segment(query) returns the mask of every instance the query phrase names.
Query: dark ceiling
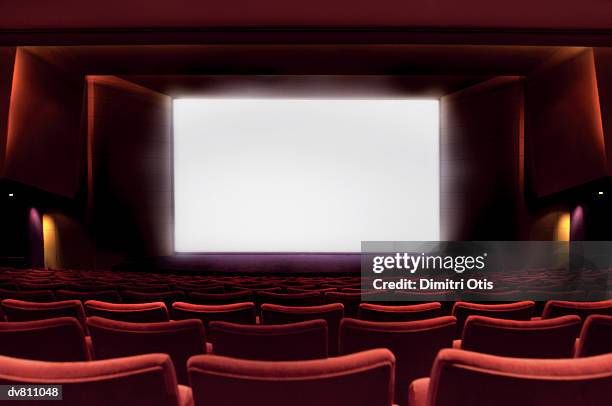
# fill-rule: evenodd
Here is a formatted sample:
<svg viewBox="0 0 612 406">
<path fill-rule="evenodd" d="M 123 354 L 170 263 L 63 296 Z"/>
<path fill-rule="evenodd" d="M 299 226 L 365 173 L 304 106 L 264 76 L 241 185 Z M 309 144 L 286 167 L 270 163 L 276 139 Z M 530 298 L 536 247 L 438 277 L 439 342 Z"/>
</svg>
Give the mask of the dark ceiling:
<svg viewBox="0 0 612 406">
<path fill-rule="evenodd" d="M 279 45 L 245 45 L 54 46 L 22 47 L 26 51 L 32 53 L 64 69 L 83 75 L 115 75 L 172 96 L 212 94 L 218 95 L 244 92 L 317 96 L 328 94 L 352 96 L 405 95 L 438 97 L 496 76 L 524 76 L 551 60 L 567 57 L 585 49 L 572 47 L 466 45 L 355 44 Z"/>
</svg>

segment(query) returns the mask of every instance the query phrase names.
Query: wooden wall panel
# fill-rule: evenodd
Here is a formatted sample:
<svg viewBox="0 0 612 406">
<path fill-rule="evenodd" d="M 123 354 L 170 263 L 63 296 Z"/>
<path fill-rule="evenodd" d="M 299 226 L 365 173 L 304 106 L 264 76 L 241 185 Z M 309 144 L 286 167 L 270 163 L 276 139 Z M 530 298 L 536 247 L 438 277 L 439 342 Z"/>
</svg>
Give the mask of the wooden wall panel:
<svg viewBox="0 0 612 406">
<path fill-rule="evenodd" d="M 115 77 L 88 76 L 89 123 L 90 181 L 93 227 L 97 248 L 96 265 L 115 262 L 121 259 L 172 254 L 172 231 L 171 112 L 171 98 Z"/>
<path fill-rule="evenodd" d="M 440 163 L 441 167 L 441 240 L 512 240 L 518 236 L 518 216 L 522 200 L 521 169 L 522 80 L 516 77 L 505 77 L 494 79 L 442 98 L 441 103 Z"/>
<path fill-rule="evenodd" d="M 8 127 L 9 110 L 11 95 L 11 91 L 13 80 L 13 74 L 15 61 L 16 49 L 15 47 L 0 47 L 0 173 L 1 175 L 4 161 Z"/>
<path fill-rule="evenodd" d="M 592 49 L 588 49 L 572 59 L 545 68 L 527 77 L 526 86 L 525 131 L 531 170 L 530 180 L 534 191 L 538 196 L 545 196 L 566 190 L 603 177 L 607 174 L 607 161 L 593 53 Z"/>
<path fill-rule="evenodd" d="M 5 159 L 2 176 L 9 179 L 53 193 L 68 197 L 74 197 L 78 189 L 82 174 L 83 144 L 84 139 L 81 124 L 84 89 L 82 77 L 63 71 L 20 48 L 17 49 L 11 94 Z"/>
</svg>

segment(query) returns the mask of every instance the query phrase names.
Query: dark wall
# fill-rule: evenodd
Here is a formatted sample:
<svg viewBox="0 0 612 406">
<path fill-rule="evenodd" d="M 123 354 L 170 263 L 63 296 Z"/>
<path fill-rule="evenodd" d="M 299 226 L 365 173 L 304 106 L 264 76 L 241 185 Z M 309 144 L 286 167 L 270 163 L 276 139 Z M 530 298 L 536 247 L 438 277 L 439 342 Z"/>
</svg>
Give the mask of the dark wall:
<svg viewBox="0 0 612 406">
<path fill-rule="evenodd" d="M 20 47 L 16 52 L 8 124 L 8 132 L 4 165 L 0 176 L 56 194 L 68 197 L 74 197 L 81 181 L 84 144 L 82 121 L 84 89 L 82 78 L 77 75 L 67 72 L 35 56 Z"/>
<path fill-rule="evenodd" d="M 534 192 L 539 196 L 551 195 L 604 177 L 607 172 L 606 150 L 592 48 L 587 50 L 568 60 L 542 69 L 528 76 L 526 83 L 526 121 L 525 130 L 528 141 L 526 145 L 530 156 L 531 180 Z"/>
<path fill-rule="evenodd" d="M 523 92 L 522 81 L 518 76 L 494 79 L 441 98 L 440 146 L 441 184 L 441 240 L 512 240 L 518 237 L 518 217 L 523 196 L 522 185 L 522 115 Z"/>
<path fill-rule="evenodd" d="M 6 140 L 8 128 L 9 109 L 11 97 L 11 91 L 13 80 L 13 73 L 15 61 L 16 48 L 12 47 L 0 47 L 0 174 L 2 170 L 5 156 Z"/>
<path fill-rule="evenodd" d="M 172 188 L 171 155 L 171 98 L 115 77 L 90 76 L 88 80 L 88 136 L 90 167 L 89 173 L 90 207 L 93 231 L 97 248 L 96 265 L 100 266 L 120 262 L 124 259 L 172 254 Z"/>
<path fill-rule="evenodd" d="M 441 107 L 440 158 L 441 162 L 440 194 L 441 240 L 549 240 L 566 239 L 569 234 L 569 206 L 563 198 L 552 200 L 540 200 L 530 192 L 530 182 L 531 170 L 525 153 L 524 110 L 525 101 L 524 80 L 518 77 L 499 77 L 442 98 Z"/>
</svg>

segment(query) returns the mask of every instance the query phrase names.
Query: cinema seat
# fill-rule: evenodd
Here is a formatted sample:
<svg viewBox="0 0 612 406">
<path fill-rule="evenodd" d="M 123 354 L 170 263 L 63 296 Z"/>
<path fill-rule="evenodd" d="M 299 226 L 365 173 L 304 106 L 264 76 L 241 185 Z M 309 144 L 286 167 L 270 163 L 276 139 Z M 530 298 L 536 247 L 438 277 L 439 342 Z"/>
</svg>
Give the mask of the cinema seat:
<svg viewBox="0 0 612 406">
<path fill-rule="evenodd" d="M 87 323 L 92 341 L 94 359 L 105 359 L 150 353 L 168 353 L 173 360 L 179 383 L 188 384 L 186 366 L 189 356 L 206 353 L 206 345 L 203 325 L 200 320 L 187 320 L 151 323 L 133 323 L 106 319 L 99 317 L 89 317 Z"/>
<path fill-rule="evenodd" d="M 344 305 L 344 309 L 345 317 L 357 318 L 359 311 L 359 306 L 363 298 L 373 297 L 378 294 L 376 292 L 366 293 L 351 293 L 337 292 L 331 291 L 333 292 L 325 292 L 324 301 L 326 304 L 335 303 L 340 303 Z"/>
<path fill-rule="evenodd" d="M 174 284 L 174 289 L 187 292 L 194 291 L 192 292 L 209 293 L 226 293 L 223 285 L 200 284 L 192 283 L 182 282 L 180 283 Z"/>
<path fill-rule="evenodd" d="M 577 357 L 586 357 L 603 354 L 612 353 L 612 316 L 600 315 L 591 315 L 585 320 L 582 330 L 576 353 Z"/>
<path fill-rule="evenodd" d="M 321 304 L 321 294 L 318 292 L 286 293 L 279 293 L 262 291 L 257 294 L 261 304 L 275 304 L 285 306 L 316 306 Z"/>
<path fill-rule="evenodd" d="M 138 322 L 142 323 L 153 322 L 161 322 L 170 320 L 167 308 L 163 302 L 159 302 L 136 304 L 121 304 L 111 303 L 94 300 L 89 300 L 84 303 L 85 312 L 88 317 L 97 316 L 109 319 L 130 322 Z"/>
<path fill-rule="evenodd" d="M 609 405 L 612 385 L 612 354 L 576 359 L 553 359 L 509 358 L 454 349 L 444 349 L 439 353 L 433 366 L 430 378 L 418 379 L 411 384 L 409 392 L 409 406 L 480 406 L 491 405 L 500 406 L 535 405 L 574 406 L 578 405 L 603 406 Z"/>
<path fill-rule="evenodd" d="M 0 304 L 2 310 L 8 322 L 40 320 L 61 317 L 73 317 L 85 328 L 85 315 L 83 307 L 80 301 L 76 300 L 70 300 L 42 303 L 25 301 L 10 299 L 4 299 Z"/>
<path fill-rule="evenodd" d="M 582 320 L 586 320 L 588 316 L 596 314 L 607 315 L 612 315 L 612 300 L 592 302 L 562 301 L 556 300 L 551 300 L 546 303 L 542 314 L 542 318 L 552 318 L 570 314 L 578 315 Z"/>
<path fill-rule="evenodd" d="M 545 320 L 523 321 L 499 319 L 481 316 L 469 316 L 464 326 L 462 339 L 460 343 L 460 348 L 466 350 L 502 356 L 524 358 L 573 358 L 575 343 L 575 338 L 580 331 L 581 321 L 578 316 L 572 315 Z"/>
<path fill-rule="evenodd" d="M 121 296 L 124 303 L 139 303 L 162 302 L 166 304 L 167 308 L 171 308 L 172 304 L 176 301 L 185 301 L 185 294 L 181 291 L 148 292 L 142 292 L 127 290 L 121 291 Z"/>
<path fill-rule="evenodd" d="M 73 291 L 86 292 L 105 291 L 112 290 L 116 290 L 116 285 L 109 283 L 101 281 L 94 282 L 74 282 L 66 285 L 65 290 Z"/>
<path fill-rule="evenodd" d="M 403 322 L 375 322 L 344 318 L 340 326 L 340 354 L 348 354 L 376 348 L 386 348 L 393 352 L 396 359 L 395 386 L 395 402 L 401 405 L 405 405 L 405 394 L 411 381 L 418 378 L 428 376 L 436 355 L 440 349 L 451 348 L 456 327 L 456 319 L 451 315 L 427 320 Z"/>
<path fill-rule="evenodd" d="M 252 292 L 248 290 L 239 291 L 224 293 L 211 293 L 191 292 L 187 292 L 187 299 L 189 303 L 208 305 L 221 305 L 238 303 L 249 302 L 254 302 L 254 296 Z"/>
<path fill-rule="evenodd" d="M 0 356 L 0 384 L 5 385 L 30 384 L 51 384 L 62 385 L 62 396 L 61 405 L 68 406 L 144 405 L 151 406 L 193 406 L 193 400 L 190 387 L 178 385 L 171 360 L 166 354 L 148 354 L 137 356 L 100 361 L 78 362 L 48 362 L 28 360 Z"/>
<path fill-rule="evenodd" d="M 218 355 L 245 359 L 275 361 L 286 361 L 324 358 L 328 357 L 327 336 L 327 326 L 325 320 L 314 320 L 296 323 L 280 325 L 243 325 L 216 321 L 209 324 L 208 337 L 214 348 L 214 353 Z"/>
<path fill-rule="evenodd" d="M 15 299 L 34 302 L 51 302 L 56 300 L 52 290 L 47 290 L 25 291 L 14 291 L 10 290 L 0 289 L 0 299 Z"/>
<path fill-rule="evenodd" d="M 327 321 L 328 337 L 328 351 L 330 356 L 336 356 L 338 353 L 339 327 L 341 321 L 344 316 L 344 308 L 342 304 L 338 303 L 315 306 L 283 306 L 271 304 L 263 304 L 261 307 L 261 320 L 263 325 L 273 325 L 294 323 L 311 320 L 321 319 Z"/>
<path fill-rule="evenodd" d="M 190 359 L 188 366 L 195 404 L 203 406 L 225 406 L 234 405 L 269 406 L 391 406 L 393 398 L 394 374 L 394 358 L 391 352 L 385 349 L 377 349 L 356 354 L 319 360 L 278 362 L 243 360 L 213 355 L 195 356 Z"/>
<path fill-rule="evenodd" d="M 116 290 L 83 291 L 71 290 L 55 290 L 55 295 L 58 300 L 79 300 L 83 302 L 90 300 L 94 300 L 115 303 L 121 303 L 121 298 Z"/>
<path fill-rule="evenodd" d="M 529 320 L 533 315 L 535 304 L 533 301 L 525 301 L 503 304 L 479 304 L 475 303 L 458 301 L 453 305 L 452 315 L 457 318 L 457 327 L 456 338 L 461 338 L 464 324 L 466 319 L 472 315 L 479 315 L 496 318 L 516 320 Z"/>
<path fill-rule="evenodd" d="M 256 324 L 255 304 L 251 302 L 240 303 L 224 305 L 200 305 L 181 302 L 175 302 L 172 307 L 173 320 L 198 319 L 202 321 L 206 330 L 210 321 L 222 321 L 241 324 Z"/>
<path fill-rule="evenodd" d="M 0 354 L 13 357 L 49 361 L 85 361 L 90 359 L 82 327 L 74 317 L 61 317 L 42 320 L 14 322 L 0 322 Z"/>
<path fill-rule="evenodd" d="M 359 306 L 359 319 L 368 321 L 393 322 L 412 321 L 428 319 L 442 316 L 442 305 L 438 302 L 432 302 L 430 303 L 416 304 L 410 305 L 390 306 L 367 303 L 361 303 Z"/>
</svg>

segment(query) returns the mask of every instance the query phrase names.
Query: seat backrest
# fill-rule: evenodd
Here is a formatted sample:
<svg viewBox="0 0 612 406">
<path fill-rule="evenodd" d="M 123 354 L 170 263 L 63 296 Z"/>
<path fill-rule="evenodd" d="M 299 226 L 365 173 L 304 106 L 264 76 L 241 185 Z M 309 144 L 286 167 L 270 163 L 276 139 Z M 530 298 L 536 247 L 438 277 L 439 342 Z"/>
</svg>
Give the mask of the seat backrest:
<svg viewBox="0 0 612 406">
<path fill-rule="evenodd" d="M 595 314 L 608 315 L 612 315 L 612 300 L 592 302 L 563 301 L 557 300 L 551 300 L 546 303 L 542 316 L 544 318 L 552 318 L 572 314 L 578 315 L 584 321 L 589 316 Z"/>
<path fill-rule="evenodd" d="M 305 361 L 276 362 L 243 360 L 213 355 L 197 356 L 189 360 L 189 371 L 195 404 L 211 406 L 240 405 L 261 406 L 329 406 L 340 405 L 363 406 L 391 406 L 393 398 L 394 357 L 387 349 L 377 349 L 371 351 L 339 357 Z"/>
<path fill-rule="evenodd" d="M 580 318 L 574 315 L 544 320 L 523 321 L 499 319 L 481 316 L 469 316 L 464 326 L 461 344 L 461 349 L 503 356 L 525 358 L 572 358 L 574 353 L 575 339 L 580 330 L 581 322 Z"/>
<path fill-rule="evenodd" d="M 253 302 L 240 303 L 223 305 L 202 305 L 180 302 L 175 302 L 172 308 L 173 320 L 198 319 L 202 321 L 206 330 L 210 321 L 223 321 L 241 324 L 256 324 L 255 306 Z"/>
<path fill-rule="evenodd" d="M 171 308 L 172 304 L 176 301 L 184 301 L 186 295 L 181 291 L 148 292 L 142 292 L 127 290 L 125 290 L 120 293 L 124 303 L 139 303 L 162 302 L 166 304 L 167 308 Z"/>
<path fill-rule="evenodd" d="M 167 354 L 148 354 L 139 356 L 99 361 L 77 362 L 48 362 L 28 360 L 0 356 L 0 384 L 6 385 L 29 384 L 55 384 L 62 385 L 62 405 L 69 406 L 143 405 L 154 406 L 179 406 L 179 394 L 172 364 Z"/>
<path fill-rule="evenodd" d="M 376 348 L 386 348 L 393 352 L 396 359 L 396 403 L 404 404 L 407 389 L 411 381 L 417 378 L 428 376 L 432 365 L 439 350 L 452 347 L 456 324 L 456 319 L 451 315 L 427 320 L 403 322 L 376 322 L 345 318 L 341 323 L 340 332 L 340 354 L 348 354 Z"/>
<path fill-rule="evenodd" d="M 362 293 L 354 293 L 336 292 L 333 291 L 329 292 L 325 292 L 324 297 L 324 302 L 328 304 L 333 303 L 340 303 L 344 305 L 344 309 L 345 317 L 351 317 L 355 318 L 358 317 L 359 305 L 362 301 Z"/>
<path fill-rule="evenodd" d="M 270 303 L 285 306 L 316 306 L 321 304 L 321 294 L 318 292 L 285 293 L 280 293 L 261 291 L 257 293 L 260 303 L 263 304 Z"/>
<path fill-rule="evenodd" d="M 81 302 L 77 300 L 69 300 L 53 302 L 33 302 L 10 299 L 4 299 L 0 304 L 1 308 L 8 321 L 25 321 L 40 320 L 61 317 L 74 317 L 84 328 L 85 324 L 85 314 Z"/>
<path fill-rule="evenodd" d="M 585 320 L 581 333 L 576 355 L 579 357 L 585 357 L 609 353 L 612 353 L 612 316 L 600 315 L 591 315 Z"/>
<path fill-rule="evenodd" d="M 344 316 L 344 306 L 339 303 L 316 306 L 284 306 L 272 304 L 263 304 L 261 308 L 261 320 L 263 325 L 270 325 L 287 324 L 311 320 L 322 319 L 327 322 L 328 336 L 328 350 L 329 356 L 336 356 L 338 353 L 339 327 L 341 321 Z"/>
<path fill-rule="evenodd" d="M 42 320 L 15 322 L 0 322 L 0 354 L 13 357 L 49 361 L 85 361 L 90 358 L 85 341 L 85 336 L 82 327 L 74 317 L 61 317 Z"/>
<path fill-rule="evenodd" d="M 135 304 L 121 304 L 105 302 L 94 300 L 89 300 L 84 303 L 85 312 L 88 317 L 97 316 L 109 319 L 131 322 L 139 322 L 143 323 L 150 322 L 160 322 L 169 320 L 168 311 L 166 305 L 162 302 L 158 302 Z"/>
<path fill-rule="evenodd" d="M 490 404 L 498 406 L 537 405 L 573 406 L 578 405 L 603 406 L 609 405 L 612 382 L 612 354 L 586 358 L 560 359 L 539 359 L 502 357 L 455 349 L 444 349 L 438 354 L 431 373 L 427 406 L 457 406 Z"/>
<path fill-rule="evenodd" d="M 254 302 L 254 297 L 252 292 L 248 290 L 241 290 L 241 291 L 222 293 L 204 293 L 193 291 L 187 293 L 187 299 L 190 303 L 208 305 L 215 305 L 230 304 L 248 302 Z"/>
<path fill-rule="evenodd" d="M 113 303 L 117 303 L 121 302 L 121 298 L 116 290 L 109 290 L 87 291 L 65 290 L 57 290 L 55 293 L 56 298 L 59 300 L 79 300 L 83 302 L 90 300 L 95 300 L 109 302 Z"/>
<path fill-rule="evenodd" d="M 179 383 L 188 384 L 186 364 L 190 356 L 206 353 L 205 339 L 203 325 L 200 320 L 187 320 L 151 323 L 133 323 L 106 319 L 98 317 L 89 317 L 87 322 L 93 346 L 94 359 L 105 359 L 150 353 L 164 353 L 169 354 L 174 363 Z"/>
<path fill-rule="evenodd" d="M 327 326 L 325 320 L 313 320 L 303 322 L 279 325 L 243 325 L 216 321 L 209 324 L 208 337 L 214 348 L 214 353 L 220 355 L 246 359 L 276 361 L 302 360 L 328 357 L 327 340 Z"/>
<path fill-rule="evenodd" d="M 479 304 L 475 303 L 458 301 L 454 305 L 451 314 L 457 318 L 457 329 L 456 338 L 461 338 L 463 327 L 467 318 L 472 315 L 479 315 L 496 318 L 516 320 L 530 320 L 534 313 L 535 305 L 534 301 L 525 301 L 503 304 Z"/>
<path fill-rule="evenodd" d="M 55 301 L 55 297 L 52 290 L 47 290 L 23 291 L 14 291 L 10 290 L 0 289 L 0 299 L 15 299 L 36 302 L 48 302 Z"/>
<path fill-rule="evenodd" d="M 361 303 L 359 307 L 359 319 L 370 321 L 381 321 L 396 322 L 421 320 L 438 317 L 442 316 L 442 305 L 438 302 L 430 302 L 432 303 L 415 304 L 411 305 L 391 306 L 381 305 L 369 303 Z"/>
</svg>

